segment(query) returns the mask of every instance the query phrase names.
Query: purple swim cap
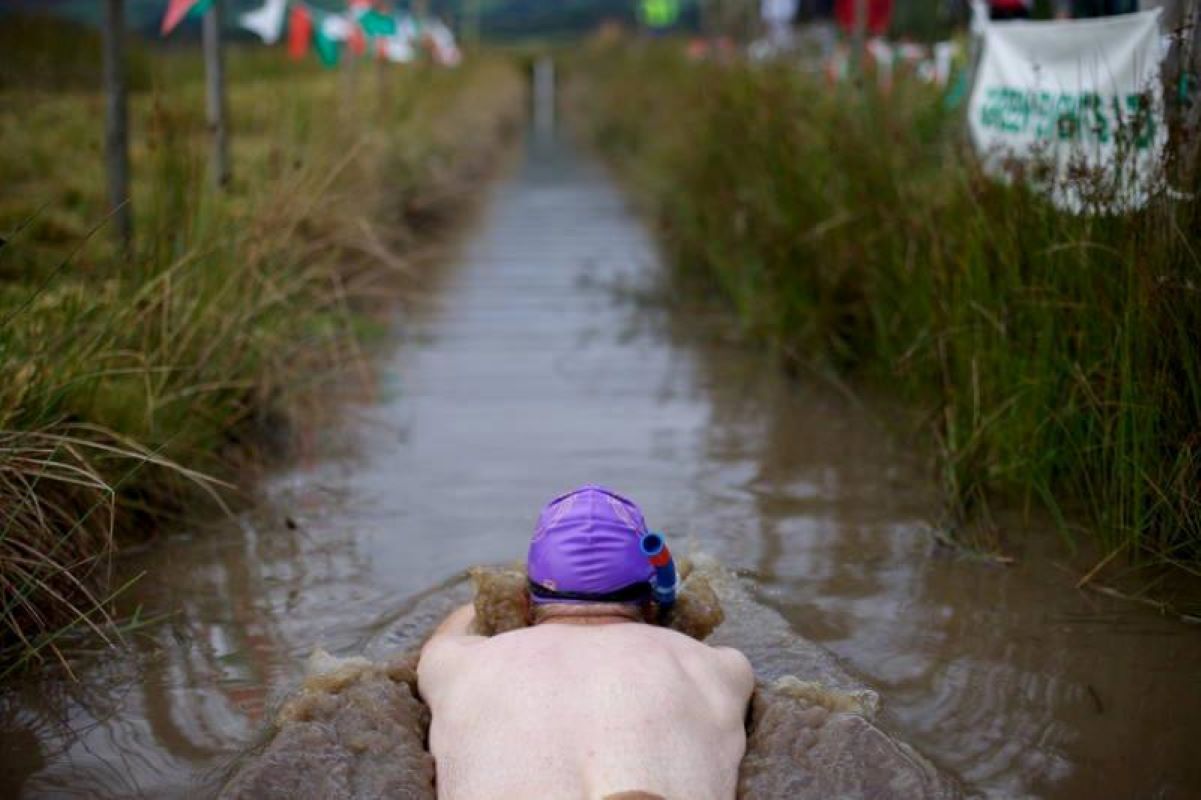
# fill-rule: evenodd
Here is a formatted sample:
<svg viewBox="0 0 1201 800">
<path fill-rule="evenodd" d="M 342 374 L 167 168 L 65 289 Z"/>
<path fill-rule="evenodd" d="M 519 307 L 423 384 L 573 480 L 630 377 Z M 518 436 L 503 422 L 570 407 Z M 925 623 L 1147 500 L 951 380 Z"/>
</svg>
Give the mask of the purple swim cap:
<svg viewBox="0 0 1201 800">
<path fill-rule="evenodd" d="M 634 503 L 603 487 L 588 485 L 554 499 L 542 511 L 528 551 L 527 564 L 532 599 L 534 603 L 565 602 L 637 601 L 649 597 L 653 567 L 640 549 L 640 538 L 648 532 L 641 510 Z"/>
</svg>

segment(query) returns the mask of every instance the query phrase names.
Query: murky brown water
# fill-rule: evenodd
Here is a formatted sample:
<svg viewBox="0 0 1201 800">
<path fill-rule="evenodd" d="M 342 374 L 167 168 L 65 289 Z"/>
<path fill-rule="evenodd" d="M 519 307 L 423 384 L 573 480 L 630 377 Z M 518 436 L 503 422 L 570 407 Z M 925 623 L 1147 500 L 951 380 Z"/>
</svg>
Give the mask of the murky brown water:
<svg viewBox="0 0 1201 800">
<path fill-rule="evenodd" d="M 981 792 L 1004 797 L 1189 797 L 1201 794 L 1201 633 L 1142 608 L 1071 590 L 1072 577 L 1055 565 L 1055 534 L 1016 538 L 1027 556 L 1011 569 L 953 557 L 933 548 L 922 528 L 937 506 L 920 461 L 888 439 L 866 412 L 820 386 L 785 380 L 771 361 L 710 336 L 706 322 L 639 304 L 636 293 L 612 291 L 654 282 L 655 249 L 604 173 L 566 146 L 534 142 L 525 165 L 498 189 L 479 229 L 434 292 L 397 322 L 399 348 L 386 361 L 376 401 L 347 410 L 350 430 L 330 435 L 349 455 L 306 463 L 269 481 L 261 509 L 213 530 L 184 532 L 126 560 L 125 569 L 149 573 L 127 601 L 173 616 L 138 633 L 129 653 L 100 653 L 78 665 L 79 684 L 51 681 L 7 688 L 0 711 L 0 796 L 163 797 L 210 795 L 235 756 L 257 736 L 299 678 L 313 648 L 372 657 L 411 645 L 427 626 L 468 591 L 462 573 L 468 565 L 520 559 L 538 507 L 557 492 L 584 481 L 608 483 L 639 500 L 655 526 L 738 569 L 804 640 L 762 623 L 762 634 L 743 643 L 766 676 L 804 672 L 816 655 L 805 639 L 825 645 L 853 677 L 880 692 L 883 724 Z"/>
</svg>

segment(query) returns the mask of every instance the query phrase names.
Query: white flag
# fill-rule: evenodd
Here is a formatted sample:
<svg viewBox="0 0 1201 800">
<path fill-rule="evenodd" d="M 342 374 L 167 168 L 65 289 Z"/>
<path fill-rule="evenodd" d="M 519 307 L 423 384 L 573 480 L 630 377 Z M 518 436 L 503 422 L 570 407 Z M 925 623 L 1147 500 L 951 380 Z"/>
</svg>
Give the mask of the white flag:
<svg viewBox="0 0 1201 800">
<path fill-rule="evenodd" d="M 287 0 L 265 0 L 264 5 L 256 10 L 242 14 L 239 19 L 240 26 L 257 34 L 265 44 L 275 44 L 280 38 L 287 4 Z"/>
<path fill-rule="evenodd" d="M 341 16 L 331 14 L 324 19 L 321 23 L 322 32 L 325 37 L 331 40 L 340 42 L 349 39 L 356 24 Z"/>
<path fill-rule="evenodd" d="M 461 54 L 458 48 L 457 43 L 452 32 L 440 20 L 434 20 L 428 25 L 427 32 L 433 45 L 435 58 L 441 66 L 457 66 L 461 61 Z"/>
<path fill-rule="evenodd" d="M 415 51 L 412 45 L 408 40 L 397 37 L 391 37 L 381 42 L 382 52 L 383 56 L 389 61 L 395 63 L 407 63 L 411 62 L 415 59 L 416 55 Z"/>
</svg>

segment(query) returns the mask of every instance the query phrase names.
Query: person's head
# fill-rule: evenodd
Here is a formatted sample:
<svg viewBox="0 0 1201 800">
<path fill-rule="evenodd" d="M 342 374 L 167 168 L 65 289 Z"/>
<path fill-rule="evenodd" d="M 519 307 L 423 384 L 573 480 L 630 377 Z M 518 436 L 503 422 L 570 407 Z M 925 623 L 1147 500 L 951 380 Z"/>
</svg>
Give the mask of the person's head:
<svg viewBox="0 0 1201 800">
<path fill-rule="evenodd" d="M 650 605 L 653 568 L 640 548 L 641 538 L 648 532 L 641 510 L 631 501 L 603 487 L 588 485 L 556 498 L 543 509 L 529 547 L 527 565 L 532 622 L 536 624 L 548 618 L 611 616 L 643 621 Z"/>
</svg>

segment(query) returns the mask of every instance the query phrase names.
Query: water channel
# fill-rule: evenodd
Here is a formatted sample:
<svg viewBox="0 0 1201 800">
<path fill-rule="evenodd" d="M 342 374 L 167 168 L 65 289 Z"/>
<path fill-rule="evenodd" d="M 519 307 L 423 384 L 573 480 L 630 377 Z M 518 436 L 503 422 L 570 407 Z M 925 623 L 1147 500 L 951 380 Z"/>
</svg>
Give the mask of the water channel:
<svg viewBox="0 0 1201 800">
<path fill-rule="evenodd" d="M 228 523 L 178 533 L 122 560 L 122 571 L 147 573 L 124 602 L 170 616 L 132 635 L 129 651 L 95 653 L 77 664 L 78 683 L 58 678 L 7 689 L 0 707 L 0 794 L 7 797 L 178 797 L 210 795 L 230 761 L 259 734 L 317 646 L 347 656 L 380 646 L 425 598 L 461 584 L 466 566 L 519 560 L 541 503 L 578 483 L 603 482 L 633 497 L 681 549 L 708 552 L 749 580 L 760 602 L 779 611 L 798 634 L 827 648 L 882 697 L 882 723 L 977 791 L 1001 797 L 1187 797 L 1201 793 L 1201 765 L 1194 736 L 1201 734 L 1201 634 L 1143 608 L 1072 589 L 1072 578 L 1047 554 L 1059 541 L 1053 532 L 1013 533 L 1023 559 L 1007 568 L 941 551 L 924 530 L 938 502 L 922 457 L 893 441 L 870 414 L 828 386 L 784 377 L 771 359 L 723 336 L 713 321 L 654 302 L 661 268 L 653 241 L 602 168 L 561 139 L 535 135 L 518 167 L 494 190 L 469 238 L 395 318 L 395 348 L 385 355 L 369 398 L 343 407 L 344 422 L 323 435 L 319 458 L 305 459 L 266 481 L 260 506 Z"/>
</svg>

